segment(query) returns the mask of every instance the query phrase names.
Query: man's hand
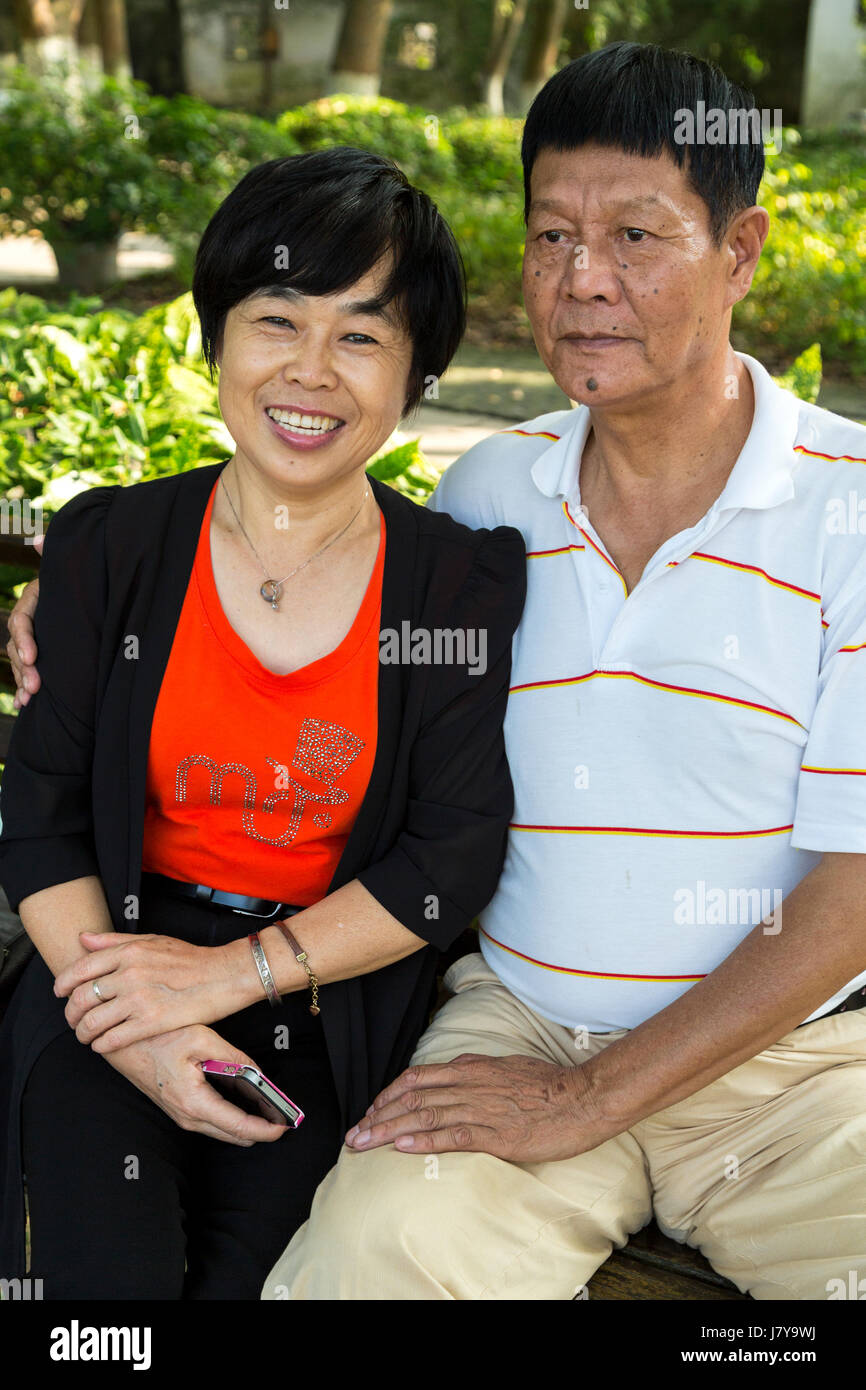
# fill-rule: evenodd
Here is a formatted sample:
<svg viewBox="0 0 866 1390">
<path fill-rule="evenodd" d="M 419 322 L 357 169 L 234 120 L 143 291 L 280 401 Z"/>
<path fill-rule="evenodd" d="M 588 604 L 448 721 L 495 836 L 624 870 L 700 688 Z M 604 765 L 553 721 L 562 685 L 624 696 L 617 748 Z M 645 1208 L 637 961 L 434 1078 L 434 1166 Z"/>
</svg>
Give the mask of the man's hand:
<svg viewBox="0 0 866 1390">
<path fill-rule="evenodd" d="M 237 980 L 234 975 L 230 953 L 223 947 L 200 947 L 179 939 L 155 934 L 98 933 L 81 932 L 80 940 L 87 953 L 58 973 L 54 985 L 55 995 L 68 998 L 64 1016 L 81 1042 L 92 1044 L 93 1050 L 102 1054 L 191 1025 L 210 1023 L 237 1010 Z M 92 982 L 98 981 L 100 994 L 95 993 Z"/>
<path fill-rule="evenodd" d="M 17 687 L 12 706 L 17 709 L 27 704 L 31 695 L 37 691 L 41 683 L 39 675 L 35 668 L 37 650 L 33 635 L 33 620 L 39 595 L 39 581 L 37 577 L 26 586 L 11 612 L 8 622 L 9 639 L 6 650 L 10 660 Z M 41 554 L 44 537 L 35 542 L 35 547 Z"/>
<path fill-rule="evenodd" d="M 353 1149 L 371 1148 L 394 1142 L 396 1148 L 413 1153 L 456 1151 L 485 1152 L 513 1162 L 540 1162 L 568 1158 L 592 1148 L 609 1137 L 592 1108 L 590 1087 L 582 1080 L 580 1067 L 563 1067 L 525 1056 L 490 1057 L 476 1054 L 462 1054 L 449 1063 L 412 1066 L 380 1093 L 363 1119 L 346 1134 L 346 1144 Z"/>
<path fill-rule="evenodd" d="M 234 1063 L 255 1065 L 248 1056 L 207 1028 L 196 1026 L 181 1029 L 114 1052 L 105 1060 L 147 1096 L 184 1130 L 192 1131 L 238 1146 L 249 1147 L 256 1142 L 273 1142 L 285 1133 L 287 1126 L 274 1124 L 261 1117 L 246 1113 L 219 1094 L 201 1071 L 200 1062 L 212 1059 Z"/>
</svg>

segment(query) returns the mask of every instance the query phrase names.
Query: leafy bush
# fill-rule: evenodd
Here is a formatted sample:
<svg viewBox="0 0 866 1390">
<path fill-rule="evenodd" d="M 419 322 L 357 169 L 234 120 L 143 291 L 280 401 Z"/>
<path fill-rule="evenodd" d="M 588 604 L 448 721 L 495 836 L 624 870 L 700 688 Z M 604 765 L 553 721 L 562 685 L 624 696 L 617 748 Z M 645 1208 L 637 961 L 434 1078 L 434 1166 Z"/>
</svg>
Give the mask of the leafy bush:
<svg viewBox="0 0 866 1390">
<path fill-rule="evenodd" d="M 806 349 L 796 358 L 787 371 L 775 378 L 776 383 L 800 398 L 811 403 L 815 403 L 819 395 L 822 377 L 822 355 L 820 345 L 816 342 Z"/>
<path fill-rule="evenodd" d="M 801 145 L 797 130 L 785 130 L 781 155 L 769 155 L 759 200 L 771 215 L 771 227 L 749 296 L 736 307 L 736 327 L 785 352 L 799 349 L 804 341 L 819 340 L 825 357 L 866 372 L 866 301 L 863 294 L 863 265 L 866 258 L 866 160 L 862 143 L 840 138 L 829 146 L 823 141 Z"/>
<path fill-rule="evenodd" d="M 511 197 L 522 188 L 523 179 L 520 149 L 522 121 L 503 117 L 475 116 L 462 113 L 458 110 L 450 114 L 445 123 L 447 137 L 453 148 L 457 174 L 464 189 L 481 194 L 496 194 Z"/>
<path fill-rule="evenodd" d="M 207 223 L 220 204 L 249 169 L 262 162 L 300 152 L 300 148 L 287 133 L 278 131 L 271 122 L 243 113 L 219 110 L 196 98 L 180 95 L 172 97 L 152 96 L 148 100 L 146 117 L 149 153 L 161 175 L 171 178 L 172 197 L 160 208 L 152 229 L 165 237 L 173 247 L 177 273 L 182 280 L 191 281 L 195 251 Z"/>
<path fill-rule="evenodd" d="M 498 334 L 510 324 L 521 326 L 524 321 L 521 293 L 521 271 L 524 237 L 522 206 L 518 207 L 514 198 L 496 194 L 471 195 L 451 185 L 436 193 L 435 201 L 454 232 L 466 267 L 470 317 L 495 324 Z"/>
<path fill-rule="evenodd" d="M 109 241 L 125 230 L 146 230 L 168 197 L 167 185 L 156 175 L 144 141 L 126 136 L 133 92 L 142 96 L 143 83 L 129 89 L 108 77 L 96 89 L 86 89 L 77 100 L 63 83 L 39 80 L 21 66 L 4 75 L 3 105 L 0 109 L 0 138 L 3 150 L 0 195 L 0 234 L 9 235 L 38 229 L 48 241 Z"/>
<path fill-rule="evenodd" d="M 97 481 L 127 483 L 176 472 L 219 458 L 233 447 L 218 413 L 216 390 L 199 364 L 200 336 L 198 321 L 189 293 L 137 317 L 128 311 L 100 308 L 98 298 L 73 298 L 65 310 L 50 310 L 42 299 L 8 289 L 0 293 L 0 486 L 5 494 L 40 500 L 49 512 L 80 487 Z"/>
<path fill-rule="evenodd" d="M 39 231 L 50 243 L 110 240 L 125 231 L 160 233 L 173 246 L 179 277 L 190 279 L 195 249 L 209 218 L 247 170 L 262 161 L 297 152 L 299 148 L 270 122 L 242 113 L 222 111 L 190 96 L 154 97 L 144 83 L 103 78 L 76 96 L 63 81 L 38 80 L 24 67 L 16 67 L 5 77 L 0 129 L 4 156 L 0 192 L 0 235 Z"/>
<path fill-rule="evenodd" d="M 441 474 L 426 461 L 420 447 L 420 437 L 404 441 L 399 430 L 369 464 L 367 471 L 374 477 L 386 483 L 417 502 L 425 502 L 434 489 Z"/>
<path fill-rule="evenodd" d="M 403 170 L 409 179 L 429 192 L 428 185 L 454 179 L 456 172 L 450 143 L 443 134 L 437 117 L 386 98 L 334 95 L 287 111 L 277 119 L 276 129 L 304 150 L 319 150 L 341 145 L 365 148 L 393 159 Z"/>
</svg>

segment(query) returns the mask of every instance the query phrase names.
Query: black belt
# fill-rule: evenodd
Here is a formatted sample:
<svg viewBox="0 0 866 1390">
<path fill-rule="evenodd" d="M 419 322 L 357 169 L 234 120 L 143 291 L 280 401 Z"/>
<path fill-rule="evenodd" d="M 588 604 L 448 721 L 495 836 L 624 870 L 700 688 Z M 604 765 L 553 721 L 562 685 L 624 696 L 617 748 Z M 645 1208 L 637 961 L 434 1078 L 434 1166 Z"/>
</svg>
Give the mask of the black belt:
<svg viewBox="0 0 866 1390">
<path fill-rule="evenodd" d="M 801 1027 L 809 1023 L 816 1022 L 842 1012 L 860 1009 L 866 1007 L 866 985 L 855 991 L 833 1009 L 815 1019 L 810 1019 L 796 1026 Z"/>
<path fill-rule="evenodd" d="M 224 906 L 240 914 L 266 919 L 290 916 L 304 910 L 302 907 L 251 896 L 238 894 L 212 888 L 205 885 L 186 883 L 158 873 L 142 872 L 142 885 L 153 887 L 174 896 L 193 901 L 202 905 Z"/>
</svg>

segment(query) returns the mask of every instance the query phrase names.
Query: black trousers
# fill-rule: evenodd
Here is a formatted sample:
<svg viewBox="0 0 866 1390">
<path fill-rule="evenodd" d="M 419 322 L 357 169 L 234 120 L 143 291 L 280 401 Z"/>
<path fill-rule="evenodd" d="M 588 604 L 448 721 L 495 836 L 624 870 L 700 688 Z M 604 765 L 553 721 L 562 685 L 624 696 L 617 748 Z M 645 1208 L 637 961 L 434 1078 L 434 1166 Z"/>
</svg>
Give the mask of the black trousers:
<svg viewBox="0 0 866 1390">
<path fill-rule="evenodd" d="M 182 1129 L 101 1056 L 77 1040 L 72 1029 L 47 1046 L 30 1072 L 22 1103 L 22 1148 L 30 1215 L 32 1277 L 41 1279 L 46 1300 L 81 1299 L 258 1299 L 266 1274 L 308 1213 L 316 1187 L 338 1157 L 342 1138 L 338 1105 L 320 1019 L 309 1014 L 309 991 L 300 991 L 273 1009 L 266 999 L 211 1025 L 215 1032 L 244 1051 L 306 1114 L 301 1125 L 274 1142 L 241 1147 Z M 141 894 L 141 930 L 174 936 L 201 945 L 220 945 L 265 924 L 223 908 L 190 903 L 151 891 Z"/>
</svg>

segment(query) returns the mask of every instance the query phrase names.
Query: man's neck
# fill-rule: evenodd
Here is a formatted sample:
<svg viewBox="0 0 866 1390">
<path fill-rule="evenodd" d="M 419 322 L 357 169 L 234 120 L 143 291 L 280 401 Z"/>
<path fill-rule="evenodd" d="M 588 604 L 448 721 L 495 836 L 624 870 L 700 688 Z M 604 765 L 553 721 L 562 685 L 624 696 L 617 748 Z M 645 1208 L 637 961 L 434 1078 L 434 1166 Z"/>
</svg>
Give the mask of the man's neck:
<svg viewBox="0 0 866 1390">
<path fill-rule="evenodd" d="M 749 371 L 728 346 L 727 356 L 690 375 L 639 409 L 591 409 L 592 428 L 584 450 L 580 476 L 581 500 L 590 506 L 589 495 L 615 502 L 627 512 L 634 506 L 686 503 L 689 497 L 718 496 L 748 436 L 754 413 L 754 389 Z"/>
</svg>

